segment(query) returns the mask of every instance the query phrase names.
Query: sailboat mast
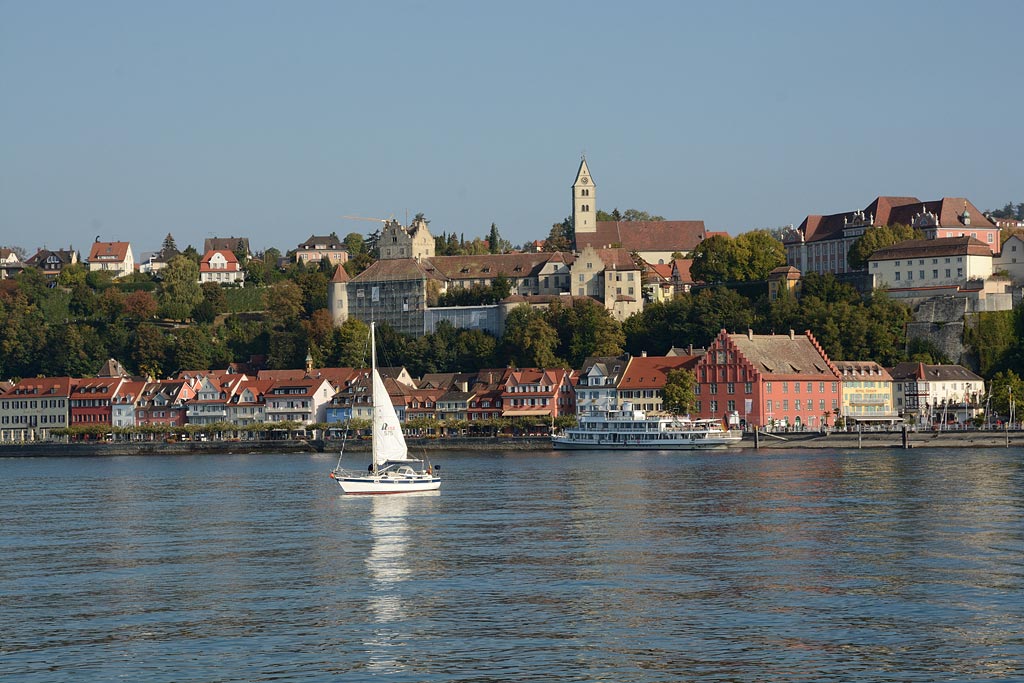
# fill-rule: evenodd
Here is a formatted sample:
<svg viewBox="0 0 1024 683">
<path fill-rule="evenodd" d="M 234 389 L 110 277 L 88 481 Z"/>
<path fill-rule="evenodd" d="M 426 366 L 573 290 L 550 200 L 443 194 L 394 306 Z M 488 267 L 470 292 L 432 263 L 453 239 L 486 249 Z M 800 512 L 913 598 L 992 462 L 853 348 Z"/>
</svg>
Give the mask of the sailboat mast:
<svg viewBox="0 0 1024 683">
<path fill-rule="evenodd" d="M 375 473 L 377 469 L 379 444 L 377 443 L 376 432 L 376 426 L 378 422 L 378 409 L 377 400 L 374 394 L 375 385 L 376 366 L 375 323 L 371 321 L 370 326 L 371 366 L 370 386 L 371 392 L 370 398 L 372 407 L 371 422 L 371 456 L 372 468 Z"/>
</svg>

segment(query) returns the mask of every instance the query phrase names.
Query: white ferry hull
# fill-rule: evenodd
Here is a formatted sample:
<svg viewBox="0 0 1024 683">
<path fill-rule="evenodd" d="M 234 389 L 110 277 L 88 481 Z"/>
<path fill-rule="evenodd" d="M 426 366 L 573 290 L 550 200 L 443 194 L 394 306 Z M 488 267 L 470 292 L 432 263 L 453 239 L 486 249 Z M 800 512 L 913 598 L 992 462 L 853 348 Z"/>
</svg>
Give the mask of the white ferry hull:
<svg viewBox="0 0 1024 683">
<path fill-rule="evenodd" d="M 694 440 L 664 440 L 636 442 L 604 440 L 578 440 L 567 437 L 559 436 L 552 437 L 552 444 L 555 449 L 580 450 L 618 450 L 625 451 L 648 450 L 710 450 L 734 448 L 740 445 L 742 435 Z"/>
</svg>

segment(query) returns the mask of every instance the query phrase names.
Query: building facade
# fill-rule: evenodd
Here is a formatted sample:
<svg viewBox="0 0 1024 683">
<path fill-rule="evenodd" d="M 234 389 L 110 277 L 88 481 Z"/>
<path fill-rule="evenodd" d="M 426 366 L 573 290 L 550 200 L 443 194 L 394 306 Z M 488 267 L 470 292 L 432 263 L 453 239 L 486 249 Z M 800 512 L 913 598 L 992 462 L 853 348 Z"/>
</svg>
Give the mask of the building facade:
<svg viewBox="0 0 1024 683">
<path fill-rule="evenodd" d="M 698 415 L 703 418 L 733 419 L 737 417 L 748 425 L 773 429 L 785 428 L 816 429 L 832 424 L 841 402 L 840 374 L 809 330 L 798 336 L 792 331 L 787 335 L 730 334 L 722 330 L 696 365 Z"/>
</svg>

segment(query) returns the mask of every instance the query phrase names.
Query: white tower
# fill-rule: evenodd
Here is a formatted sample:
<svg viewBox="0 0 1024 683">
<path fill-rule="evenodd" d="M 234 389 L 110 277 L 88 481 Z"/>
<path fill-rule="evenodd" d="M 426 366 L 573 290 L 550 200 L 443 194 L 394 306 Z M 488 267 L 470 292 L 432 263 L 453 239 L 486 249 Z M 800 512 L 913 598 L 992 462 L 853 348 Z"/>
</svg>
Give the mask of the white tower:
<svg viewBox="0 0 1024 683">
<path fill-rule="evenodd" d="M 574 183 L 572 187 L 573 205 L 572 217 L 575 233 L 596 233 L 596 187 L 589 171 L 585 157 L 583 157 Z"/>
</svg>

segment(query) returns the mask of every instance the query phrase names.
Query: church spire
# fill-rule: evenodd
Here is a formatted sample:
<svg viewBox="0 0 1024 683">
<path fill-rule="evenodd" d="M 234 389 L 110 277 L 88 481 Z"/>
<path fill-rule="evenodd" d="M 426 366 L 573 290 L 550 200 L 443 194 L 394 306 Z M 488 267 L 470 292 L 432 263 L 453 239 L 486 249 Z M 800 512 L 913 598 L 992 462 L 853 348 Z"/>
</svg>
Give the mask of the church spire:
<svg viewBox="0 0 1024 683">
<path fill-rule="evenodd" d="M 581 161 L 572 189 L 573 205 L 572 218 L 575 233 L 596 233 L 596 188 L 591 175 L 584 154 Z"/>
</svg>

